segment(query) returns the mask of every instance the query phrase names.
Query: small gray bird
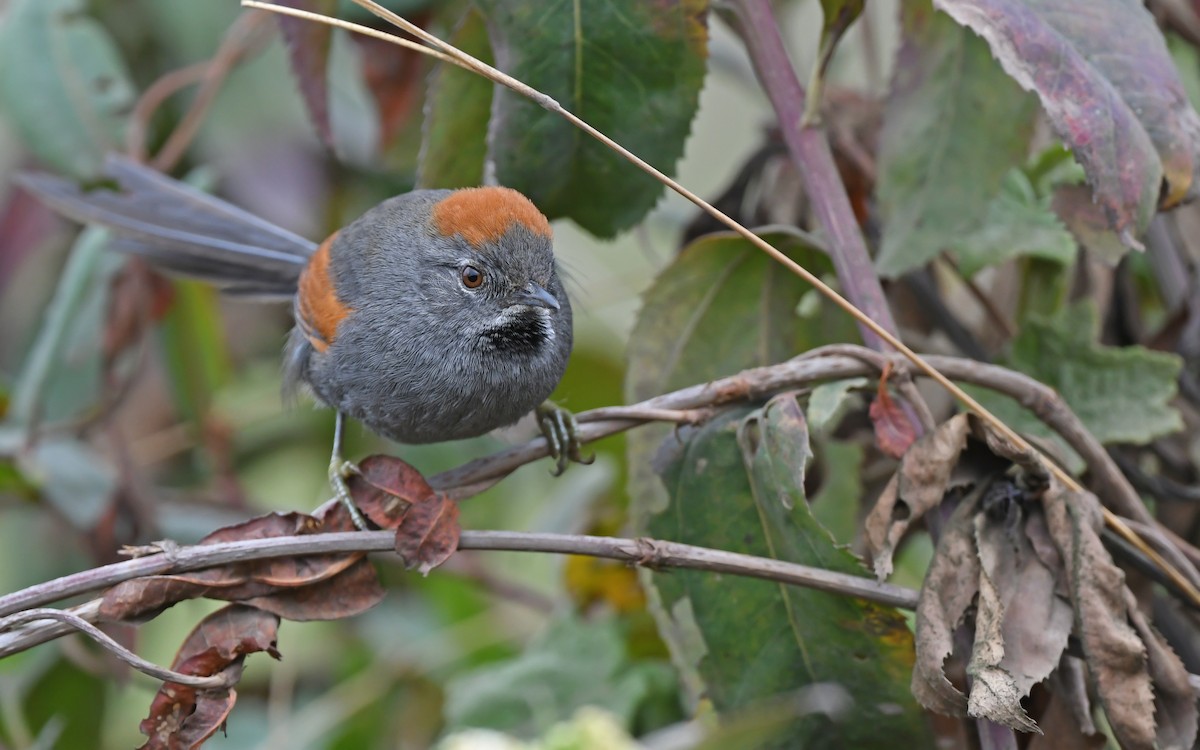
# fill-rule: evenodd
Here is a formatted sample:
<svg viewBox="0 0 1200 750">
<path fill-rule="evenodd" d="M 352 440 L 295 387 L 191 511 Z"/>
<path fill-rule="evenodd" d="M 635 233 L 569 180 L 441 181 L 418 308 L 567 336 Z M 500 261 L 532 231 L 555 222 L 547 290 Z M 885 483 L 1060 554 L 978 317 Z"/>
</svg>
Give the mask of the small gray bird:
<svg viewBox="0 0 1200 750">
<path fill-rule="evenodd" d="M 291 299 L 296 323 L 287 343 L 284 364 L 284 392 L 306 383 L 318 400 L 336 410 L 338 416 L 330 481 L 361 527 L 366 525 L 351 500 L 344 480 L 353 467 L 340 458 L 343 414 L 359 420 L 379 434 L 402 443 L 429 443 L 473 437 L 512 423 L 544 403 L 563 375 L 572 345 L 572 309 L 556 270 L 549 221 L 523 194 L 501 187 L 415 191 L 386 200 L 319 245 L 125 158 L 109 157 L 105 174 L 118 188 L 85 191 L 69 180 L 45 174 L 22 175 L 20 184 L 75 221 L 102 225 L 114 231 L 113 249 L 144 257 L 167 272 L 208 281 L 227 293 L 265 299 Z"/>
</svg>

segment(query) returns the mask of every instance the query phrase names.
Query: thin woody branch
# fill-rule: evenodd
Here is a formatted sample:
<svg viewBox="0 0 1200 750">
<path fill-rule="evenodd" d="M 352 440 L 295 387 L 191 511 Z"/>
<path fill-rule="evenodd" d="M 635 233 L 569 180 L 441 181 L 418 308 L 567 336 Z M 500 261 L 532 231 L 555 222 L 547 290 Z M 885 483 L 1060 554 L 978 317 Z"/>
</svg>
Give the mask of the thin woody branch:
<svg viewBox="0 0 1200 750">
<path fill-rule="evenodd" d="M 217 544 L 182 547 L 164 544 L 157 553 L 67 576 L 0 597 L 0 628 L 19 626 L 0 634 L 0 659 L 73 631 L 78 623 L 100 621 L 99 603 L 88 603 L 56 621 L 26 614 L 31 610 L 70 597 L 103 589 L 121 582 L 149 575 L 175 574 L 239 562 L 300 555 L 340 553 L 393 552 L 396 534 L 392 531 L 344 532 L 244 540 Z M 662 540 L 502 531 L 462 531 L 458 549 L 576 554 L 612 559 L 652 569 L 676 568 L 726 573 L 806 587 L 908 609 L 916 607 L 917 592 L 907 588 L 862 577 L 771 559 Z"/>
</svg>

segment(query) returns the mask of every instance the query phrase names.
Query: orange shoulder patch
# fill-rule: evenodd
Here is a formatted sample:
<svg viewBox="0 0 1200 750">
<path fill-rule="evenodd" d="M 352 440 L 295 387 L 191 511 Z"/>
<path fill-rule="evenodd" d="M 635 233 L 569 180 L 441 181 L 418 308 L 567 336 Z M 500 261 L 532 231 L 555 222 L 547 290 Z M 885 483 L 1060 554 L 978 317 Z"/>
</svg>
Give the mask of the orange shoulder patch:
<svg viewBox="0 0 1200 750">
<path fill-rule="evenodd" d="M 470 244 L 476 247 L 498 240 L 514 224 L 522 225 L 535 234 L 547 237 L 551 235 L 549 222 L 530 200 L 516 190 L 502 187 L 481 187 L 458 190 L 435 205 L 432 211 L 433 228 L 445 236 L 460 235 Z"/>
<path fill-rule="evenodd" d="M 329 271 L 330 249 L 337 236 L 336 232 L 323 242 L 313 255 L 299 279 L 295 310 L 298 325 L 314 348 L 323 353 L 333 341 L 339 324 L 351 311 L 337 296 L 333 281 Z"/>
</svg>

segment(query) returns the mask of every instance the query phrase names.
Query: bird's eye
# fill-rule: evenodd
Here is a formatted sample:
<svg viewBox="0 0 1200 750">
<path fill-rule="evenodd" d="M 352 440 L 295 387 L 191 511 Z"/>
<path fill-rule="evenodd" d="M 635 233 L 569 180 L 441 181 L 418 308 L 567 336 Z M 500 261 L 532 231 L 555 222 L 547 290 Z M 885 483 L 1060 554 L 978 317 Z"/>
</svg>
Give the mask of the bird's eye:
<svg viewBox="0 0 1200 750">
<path fill-rule="evenodd" d="M 464 286 L 469 289 L 475 289 L 481 286 L 484 279 L 484 275 L 480 270 L 473 266 L 464 266 L 461 272 L 461 279 Z"/>
</svg>

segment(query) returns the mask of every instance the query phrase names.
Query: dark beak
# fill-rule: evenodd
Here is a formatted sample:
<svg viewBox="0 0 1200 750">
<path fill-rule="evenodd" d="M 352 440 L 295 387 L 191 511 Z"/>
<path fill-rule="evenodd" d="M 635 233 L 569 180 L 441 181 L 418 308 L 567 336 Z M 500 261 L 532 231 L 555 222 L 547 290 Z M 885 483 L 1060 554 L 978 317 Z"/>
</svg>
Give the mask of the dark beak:
<svg viewBox="0 0 1200 750">
<path fill-rule="evenodd" d="M 543 287 L 534 281 L 530 281 L 520 293 L 516 296 L 515 303 L 533 306 L 548 308 L 556 311 L 560 310 L 560 304 L 556 298 Z"/>
</svg>

